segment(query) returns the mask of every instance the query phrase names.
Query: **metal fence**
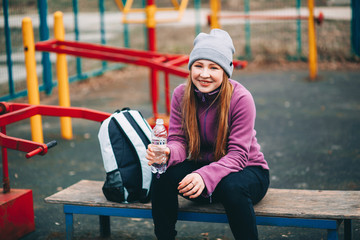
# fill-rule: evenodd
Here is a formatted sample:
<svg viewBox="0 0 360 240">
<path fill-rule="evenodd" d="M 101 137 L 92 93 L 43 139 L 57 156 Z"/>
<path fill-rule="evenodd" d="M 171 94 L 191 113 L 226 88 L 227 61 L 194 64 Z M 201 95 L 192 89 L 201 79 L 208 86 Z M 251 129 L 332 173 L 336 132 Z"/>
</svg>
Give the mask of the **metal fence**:
<svg viewBox="0 0 360 240">
<path fill-rule="evenodd" d="M 28 16 L 32 19 L 35 37 L 35 42 L 53 38 L 53 13 L 58 10 L 64 12 L 64 22 L 67 40 L 72 40 L 95 43 L 106 44 L 113 46 L 147 49 L 146 35 L 144 26 L 131 24 L 127 25 L 121 23 L 121 14 L 116 5 L 114 0 L 16 0 L 1 0 L 3 18 L 0 21 L 0 31 L 4 33 L 0 38 L 0 100 L 5 101 L 26 95 L 25 71 L 21 27 L 22 18 Z M 222 28 L 229 31 L 234 41 L 237 57 L 253 61 L 306 60 L 308 55 L 308 26 L 306 18 L 299 18 L 307 16 L 307 0 L 223 0 L 221 4 L 221 16 L 219 20 Z M 319 16 L 321 10 L 325 17 L 321 25 L 316 25 L 316 29 L 318 56 L 319 61 L 359 61 L 354 52 L 354 47 L 351 40 L 356 32 L 359 36 L 359 23 L 353 27 L 350 0 L 341 1 L 341 5 L 334 5 L 337 1 L 316 0 L 315 16 Z M 206 17 L 210 12 L 210 1 L 189 0 L 188 11 L 201 9 L 192 20 L 190 28 L 195 29 L 188 32 L 176 30 L 170 25 L 162 26 L 163 31 L 159 33 L 159 44 L 164 52 L 179 53 L 187 53 L 192 46 L 193 37 L 201 30 L 208 31 Z M 88 78 L 122 66 L 120 64 L 77 58 L 68 56 L 70 81 Z M 57 83 L 54 68 L 55 54 L 37 52 L 36 56 L 40 90 L 50 94 Z M 156 0 L 159 7 L 169 5 L 171 0 Z M 146 0 L 134 1 L 137 8 L 146 6 Z M 244 18 L 245 15 L 256 16 L 253 18 Z M 170 40 L 174 42 L 169 46 Z"/>
<path fill-rule="evenodd" d="M 224 28 L 228 28 L 235 40 L 240 57 L 265 61 L 276 61 L 281 59 L 290 60 L 306 60 L 309 52 L 308 43 L 308 0 L 243 0 L 233 1 L 229 0 L 227 1 L 222 1 L 220 22 Z M 350 0 L 345 0 L 337 4 L 340 1 L 315 0 L 316 7 L 314 14 L 318 21 L 321 13 L 324 17 L 323 21 L 315 26 L 318 55 L 318 61 L 353 61 L 356 57 L 353 50 L 351 41 L 352 33 L 351 29 L 352 19 L 352 12 Z M 355 35 L 359 30 L 353 32 Z"/>
</svg>

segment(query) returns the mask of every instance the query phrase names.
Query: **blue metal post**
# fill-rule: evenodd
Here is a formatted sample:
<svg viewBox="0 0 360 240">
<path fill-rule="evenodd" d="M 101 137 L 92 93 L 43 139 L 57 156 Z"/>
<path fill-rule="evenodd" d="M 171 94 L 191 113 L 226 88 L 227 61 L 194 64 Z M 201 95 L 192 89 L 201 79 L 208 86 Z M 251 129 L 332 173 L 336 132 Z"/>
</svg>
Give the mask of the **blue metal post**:
<svg viewBox="0 0 360 240">
<path fill-rule="evenodd" d="M 50 95 L 52 91 L 53 86 L 52 79 L 52 72 L 49 52 L 42 52 L 42 56 L 43 78 L 43 83 L 45 91 L 46 94 Z M 49 39 L 49 30 L 47 22 L 47 10 L 48 12 L 47 4 L 47 0 L 38 0 L 38 7 L 40 22 L 39 31 L 40 29 L 40 41 L 44 41 Z"/>
<path fill-rule="evenodd" d="M 100 20 L 100 26 L 101 40 L 101 44 L 104 45 L 106 44 L 105 27 L 104 16 L 105 8 L 104 4 L 104 0 L 99 0 L 99 4 Z M 104 70 L 107 66 L 107 62 L 106 61 L 102 61 L 102 67 Z"/>
<path fill-rule="evenodd" d="M 4 23 L 5 40 L 6 48 L 7 64 L 8 72 L 8 76 L 9 92 L 10 96 L 16 95 L 15 94 L 15 93 L 12 70 L 12 59 L 11 54 L 12 52 L 10 30 L 9 25 L 8 0 L 3 0 Z"/>
<path fill-rule="evenodd" d="M 71 213 L 65 213 L 66 230 L 66 240 L 71 240 L 73 236 L 73 230 L 74 232 L 73 223 L 73 214 Z"/>
<path fill-rule="evenodd" d="M 79 38 L 79 34 L 78 17 L 78 0 L 73 0 L 73 4 L 74 20 L 74 24 L 75 40 L 77 41 L 81 40 Z M 80 79 L 82 75 L 81 62 L 81 58 L 77 57 L 76 60 L 76 67 L 77 75 Z"/>
<path fill-rule="evenodd" d="M 351 41 L 352 51 L 359 56 L 360 56 L 360 2 L 357 0 L 352 0 L 351 4 L 352 8 L 352 12 L 351 29 Z"/>
</svg>

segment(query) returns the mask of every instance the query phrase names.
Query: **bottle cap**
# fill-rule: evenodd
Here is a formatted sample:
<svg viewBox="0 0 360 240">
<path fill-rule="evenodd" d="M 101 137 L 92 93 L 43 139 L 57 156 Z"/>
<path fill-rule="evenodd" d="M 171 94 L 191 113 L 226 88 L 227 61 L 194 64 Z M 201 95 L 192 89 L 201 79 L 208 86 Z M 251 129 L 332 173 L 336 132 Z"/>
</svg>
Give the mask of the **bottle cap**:
<svg viewBox="0 0 360 240">
<path fill-rule="evenodd" d="M 164 124 L 164 120 L 162 119 L 156 119 L 156 124 Z"/>
</svg>

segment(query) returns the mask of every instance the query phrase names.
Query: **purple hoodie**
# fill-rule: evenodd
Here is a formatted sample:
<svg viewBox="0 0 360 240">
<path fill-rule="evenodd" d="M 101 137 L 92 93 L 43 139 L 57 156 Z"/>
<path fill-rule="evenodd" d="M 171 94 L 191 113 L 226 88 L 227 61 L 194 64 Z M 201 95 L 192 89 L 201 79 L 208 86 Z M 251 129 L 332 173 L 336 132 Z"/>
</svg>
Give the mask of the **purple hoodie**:
<svg viewBox="0 0 360 240">
<path fill-rule="evenodd" d="M 211 93 L 204 94 L 200 92 L 196 91 L 198 99 L 198 118 L 199 122 L 201 145 L 199 162 L 209 163 L 194 172 L 200 174 L 204 181 L 206 188 L 205 195 L 210 196 L 222 178 L 233 172 L 239 172 L 247 166 L 260 166 L 265 169 L 269 169 L 268 165 L 257 141 L 256 132 L 254 129 L 256 113 L 255 104 L 251 93 L 243 86 L 239 83 L 230 79 L 230 83 L 234 86 L 234 90 L 231 98 L 229 114 L 229 132 L 227 154 L 219 160 L 214 162 L 214 145 L 218 128 L 216 114 L 217 102 L 210 107 L 209 106 L 215 98 L 218 92 L 217 90 Z M 182 114 L 181 103 L 185 88 L 184 83 L 175 88 L 172 98 L 169 128 L 168 146 L 171 152 L 168 166 L 175 165 L 186 160 L 188 156 L 187 147 L 187 142 L 182 127 Z"/>
</svg>

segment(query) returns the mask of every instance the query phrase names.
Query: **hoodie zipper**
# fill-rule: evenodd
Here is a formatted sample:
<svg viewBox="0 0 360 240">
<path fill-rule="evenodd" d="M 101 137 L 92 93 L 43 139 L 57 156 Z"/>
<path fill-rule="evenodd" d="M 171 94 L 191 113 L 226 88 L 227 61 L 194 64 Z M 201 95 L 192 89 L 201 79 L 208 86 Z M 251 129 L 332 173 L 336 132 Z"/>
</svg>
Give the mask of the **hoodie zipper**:
<svg viewBox="0 0 360 240">
<path fill-rule="evenodd" d="M 208 142 L 206 131 L 207 130 L 206 127 L 206 122 L 209 109 L 207 109 L 205 113 L 203 124 L 204 124 L 204 139 L 207 144 Z"/>
</svg>

